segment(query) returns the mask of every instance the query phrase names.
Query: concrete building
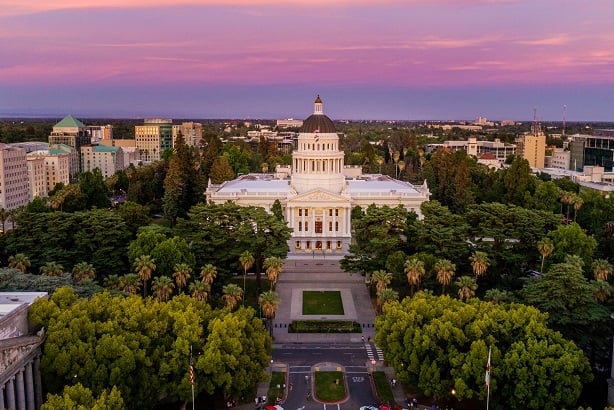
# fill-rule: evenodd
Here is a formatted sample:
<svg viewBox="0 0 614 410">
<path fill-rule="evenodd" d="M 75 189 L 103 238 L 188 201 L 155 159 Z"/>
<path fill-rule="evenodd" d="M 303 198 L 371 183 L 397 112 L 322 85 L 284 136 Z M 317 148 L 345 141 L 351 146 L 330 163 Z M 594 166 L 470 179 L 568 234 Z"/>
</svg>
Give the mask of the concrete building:
<svg viewBox="0 0 614 410">
<path fill-rule="evenodd" d="M 68 153 L 57 153 L 53 154 L 48 150 L 42 150 L 40 151 L 35 151 L 28 154 L 28 158 L 41 158 L 44 160 L 45 168 L 45 172 L 46 188 L 47 192 L 51 191 L 59 182 L 67 186 L 70 182 L 70 166 L 71 160 Z"/>
<path fill-rule="evenodd" d="M 276 120 L 276 125 L 278 129 L 296 128 L 300 128 L 303 124 L 303 120 L 299 120 L 290 118 L 288 119 L 282 119 Z"/>
<path fill-rule="evenodd" d="M 49 144 L 49 155 L 66 155 L 68 159 L 69 163 L 69 178 L 71 182 L 76 181 L 78 175 L 81 171 L 79 151 L 73 147 L 65 144 Z"/>
<path fill-rule="evenodd" d="M 596 129 L 594 135 L 576 134 L 570 136 L 569 148 L 571 152 L 571 168 L 577 170 L 582 170 L 584 166 L 602 166 L 608 172 L 614 171 L 614 130 Z"/>
<path fill-rule="evenodd" d="M 173 147 L 172 126 L 172 120 L 168 119 L 144 119 L 144 125 L 135 126 L 135 141 L 138 148 L 140 157 L 143 162 L 148 163 L 161 160 L 163 151 Z"/>
<path fill-rule="evenodd" d="M 345 167 L 344 154 L 339 148 L 339 138 L 332 120 L 324 114 L 322 101 L 318 95 L 314 105 L 314 112 L 303 123 L 298 135 L 297 149 L 292 152 L 292 167 L 278 167 L 275 174 L 249 174 L 218 185 L 209 183 L 206 193 L 206 200 L 219 204 L 231 201 L 244 206 L 262 206 L 269 211 L 276 200 L 280 200 L 289 227 L 293 230 L 289 245 L 291 254 L 310 254 L 315 253 L 343 255 L 347 253 L 351 238 L 351 209 L 358 206 L 364 209 L 371 205 L 396 207 L 400 205 L 420 215 L 420 205 L 429 199 L 430 194 L 426 182 L 420 187 L 379 174 L 363 175 L 360 167 Z"/>
<path fill-rule="evenodd" d="M 27 155 L 26 159 L 27 163 L 28 174 L 30 193 L 30 199 L 48 197 L 48 192 L 45 161 L 44 157 Z"/>
<path fill-rule="evenodd" d="M 516 145 L 502 143 L 498 138 L 493 141 L 478 141 L 476 137 L 469 137 L 468 140 L 455 141 L 451 140 L 446 141 L 442 144 L 427 144 L 425 148 L 426 153 L 430 153 L 435 151 L 440 148 L 443 148 L 454 151 L 465 150 L 468 154 L 477 158 L 481 158 L 485 154 L 492 154 L 501 164 L 505 161 L 509 155 L 514 155 L 516 152 Z"/>
<path fill-rule="evenodd" d="M 113 126 L 109 124 L 108 125 L 94 126 L 86 126 L 86 130 L 90 137 L 90 144 L 96 144 L 103 140 L 108 140 L 113 138 Z"/>
<path fill-rule="evenodd" d="M 53 126 L 54 127 L 49 137 L 49 144 L 63 144 L 72 147 L 78 152 L 81 146 L 92 142 L 86 126 L 80 121 L 69 115 Z"/>
<path fill-rule="evenodd" d="M 199 147 L 201 144 L 203 133 L 203 128 L 201 123 L 191 122 L 184 122 L 180 125 L 172 125 L 172 144 L 174 148 L 177 138 L 180 132 L 183 137 L 185 145 Z"/>
<path fill-rule="evenodd" d="M 545 164 L 545 159 L 546 137 L 538 123 L 535 121 L 532 127 L 532 131 L 520 137 L 516 138 L 517 151 L 517 155 L 527 160 L 532 169 L 543 169 Z"/>
<path fill-rule="evenodd" d="M 545 157 L 545 168 L 553 168 L 569 170 L 570 168 L 571 152 L 562 148 L 553 148 L 551 157 Z"/>
<path fill-rule="evenodd" d="M 102 176 L 107 179 L 118 171 L 125 169 L 124 164 L 124 155 L 121 147 L 100 145 L 86 145 L 81 147 L 81 168 L 83 172 L 87 171 L 91 171 L 97 168 L 101 171 Z"/>
<path fill-rule="evenodd" d="M 0 297 L 0 408 L 15 410 L 36 410 L 43 404 L 43 387 L 40 374 L 40 364 L 41 350 L 44 339 L 44 330 L 34 334 L 30 331 L 28 319 L 29 306 L 39 297 L 46 297 L 46 292 L 1 292 Z"/>
<path fill-rule="evenodd" d="M 30 199 L 30 189 L 28 175 L 28 170 L 26 156 L 26 152 L 23 148 L 15 147 L 5 144 L 0 143 L 0 208 L 9 209 L 17 208 L 28 203 Z"/>
</svg>

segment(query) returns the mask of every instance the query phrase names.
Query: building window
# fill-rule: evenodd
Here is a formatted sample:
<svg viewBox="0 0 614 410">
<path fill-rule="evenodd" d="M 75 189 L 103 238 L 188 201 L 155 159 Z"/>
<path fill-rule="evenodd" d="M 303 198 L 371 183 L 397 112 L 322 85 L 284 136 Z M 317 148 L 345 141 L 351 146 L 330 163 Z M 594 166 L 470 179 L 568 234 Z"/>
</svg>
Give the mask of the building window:
<svg viewBox="0 0 614 410">
<path fill-rule="evenodd" d="M 311 249 L 311 241 L 306 241 L 306 249 L 309 250 Z"/>
<path fill-rule="evenodd" d="M 339 210 L 337 207 L 335 210 L 335 216 L 338 217 L 339 215 Z"/>
<path fill-rule="evenodd" d="M 305 231 L 308 231 L 309 229 L 308 225 L 309 227 L 308 221 L 305 221 Z"/>
<path fill-rule="evenodd" d="M 299 232 L 302 231 L 302 221 L 299 221 L 298 224 L 298 230 Z"/>
<path fill-rule="evenodd" d="M 339 222 L 337 221 L 335 221 L 335 231 L 338 232 L 339 230 Z"/>
<path fill-rule="evenodd" d="M 298 216 L 302 216 L 302 208 L 299 208 L 298 211 Z"/>
<path fill-rule="evenodd" d="M 295 243 L 295 247 L 296 249 L 300 249 L 301 245 L 301 242 L 300 241 L 296 241 Z"/>
<path fill-rule="evenodd" d="M 326 248 L 327 250 L 331 250 L 331 241 L 327 241 L 326 244 Z"/>
<path fill-rule="evenodd" d="M 341 249 L 342 247 L 342 243 L 341 241 L 337 241 L 337 249 Z"/>
<path fill-rule="evenodd" d="M 329 221 L 329 231 L 332 231 L 332 221 Z"/>
<path fill-rule="evenodd" d="M 308 213 L 309 209 L 307 207 L 305 210 L 305 216 L 308 217 L 309 215 L 309 211 Z"/>
<path fill-rule="evenodd" d="M 332 216 L 332 213 L 333 211 L 331 207 L 329 210 L 329 216 L 333 217 Z"/>
</svg>

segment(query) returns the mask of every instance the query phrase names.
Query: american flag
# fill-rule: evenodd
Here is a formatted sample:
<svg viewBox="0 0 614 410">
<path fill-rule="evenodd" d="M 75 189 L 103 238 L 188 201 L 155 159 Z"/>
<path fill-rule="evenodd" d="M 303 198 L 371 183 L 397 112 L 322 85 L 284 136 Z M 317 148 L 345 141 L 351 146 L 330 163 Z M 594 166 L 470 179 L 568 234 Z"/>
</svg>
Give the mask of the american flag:
<svg viewBox="0 0 614 410">
<path fill-rule="evenodd" d="M 315 142 L 318 142 L 319 141 L 319 137 L 318 132 L 319 134 L 319 129 L 316 129 L 312 132 L 315 134 L 314 137 Z"/>
<path fill-rule="evenodd" d="M 485 384 L 488 388 L 490 384 L 490 380 L 491 362 L 491 349 L 489 348 L 488 360 L 487 361 L 485 379 Z"/>
<path fill-rule="evenodd" d="M 194 384 L 194 369 L 193 364 L 192 355 L 190 355 L 189 372 L 189 380 L 192 385 Z"/>
</svg>

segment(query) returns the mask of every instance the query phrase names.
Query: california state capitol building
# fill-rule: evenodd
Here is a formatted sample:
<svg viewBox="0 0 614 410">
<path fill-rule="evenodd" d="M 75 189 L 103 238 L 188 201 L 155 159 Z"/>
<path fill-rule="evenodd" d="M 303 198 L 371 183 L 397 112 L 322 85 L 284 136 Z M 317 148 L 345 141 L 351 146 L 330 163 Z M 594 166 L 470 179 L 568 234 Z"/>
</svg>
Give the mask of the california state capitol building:
<svg viewBox="0 0 614 410">
<path fill-rule="evenodd" d="M 278 166 L 274 173 L 251 173 L 220 184 L 212 184 L 210 180 L 206 191 L 206 200 L 219 205 L 231 201 L 240 206 L 260 206 L 270 212 L 275 200 L 279 200 L 286 220 L 292 232 L 289 244 L 290 255 L 346 255 L 351 239 L 351 210 L 358 205 L 364 210 L 371 205 L 395 207 L 401 205 L 409 211 L 416 212 L 421 218 L 420 205 L 429 199 L 430 194 L 426 181 L 420 186 L 379 174 L 363 174 L 361 166 L 344 166 L 344 152 L 340 150 L 338 135 L 333 121 L 324 114 L 322 101 L 318 95 L 314 103 L 314 111 L 304 122 L 299 131 L 296 147 L 292 154 L 292 166 Z"/>
</svg>

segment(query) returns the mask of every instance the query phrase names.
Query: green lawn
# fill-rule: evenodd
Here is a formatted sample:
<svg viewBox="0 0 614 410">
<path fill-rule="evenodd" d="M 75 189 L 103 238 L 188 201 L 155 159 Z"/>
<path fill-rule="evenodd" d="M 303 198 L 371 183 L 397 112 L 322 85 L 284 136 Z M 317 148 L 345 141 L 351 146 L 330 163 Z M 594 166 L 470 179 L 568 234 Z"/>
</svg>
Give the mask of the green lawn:
<svg viewBox="0 0 614 410">
<path fill-rule="evenodd" d="M 322 401 L 329 402 L 336 402 L 341 400 L 346 397 L 345 386 L 342 372 L 336 371 L 317 371 L 315 374 L 315 397 Z"/>
<path fill-rule="evenodd" d="M 376 371 L 372 373 L 377 394 L 380 399 L 383 403 L 393 404 L 395 403 L 393 394 L 391 388 L 390 382 L 383 371 Z"/>
<path fill-rule="evenodd" d="M 276 404 L 276 398 L 282 398 L 284 393 L 285 377 L 285 372 L 273 372 L 272 374 L 267 396 L 268 400 L 268 404 L 272 404 L 272 405 Z"/>
<path fill-rule="evenodd" d="M 288 329 L 288 333 L 361 333 L 362 329 L 359 323 L 353 321 L 337 320 L 293 320 Z"/>
<path fill-rule="evenodd" d="M 343 315 L 344 313 L 341 295 L 339 291 L 303 291 L 303 315 Z"/>
</svg>

